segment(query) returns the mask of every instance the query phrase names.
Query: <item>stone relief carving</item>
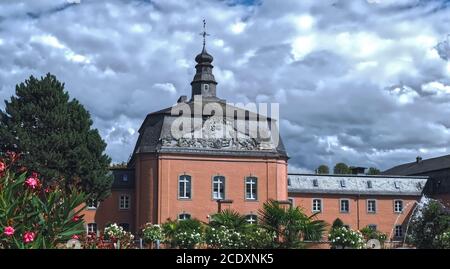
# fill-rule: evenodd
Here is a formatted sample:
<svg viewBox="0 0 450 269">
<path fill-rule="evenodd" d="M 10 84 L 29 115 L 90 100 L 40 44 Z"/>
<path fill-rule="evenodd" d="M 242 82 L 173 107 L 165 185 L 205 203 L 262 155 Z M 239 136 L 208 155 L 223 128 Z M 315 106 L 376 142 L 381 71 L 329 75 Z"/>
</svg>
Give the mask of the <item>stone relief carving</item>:
<svg viewBox="0 0 450 269">
<path fill-rule="evenodd" d="M 183 137 L 176 139 L 171 136 L 167 136 L 160 139 L 161 146 L 168 147 L 196 148 L 215 149 L 246 150 L 273 150 L 274 147 L 271 141 L 261 141 L 241 132 L 238 132 L 234 127 L 232 122 L 224 118 L 214 117 L 210 117 L 204 121 L 202 126 L 193 130 L 192 132 L 186 133 Z"/>
</svg>

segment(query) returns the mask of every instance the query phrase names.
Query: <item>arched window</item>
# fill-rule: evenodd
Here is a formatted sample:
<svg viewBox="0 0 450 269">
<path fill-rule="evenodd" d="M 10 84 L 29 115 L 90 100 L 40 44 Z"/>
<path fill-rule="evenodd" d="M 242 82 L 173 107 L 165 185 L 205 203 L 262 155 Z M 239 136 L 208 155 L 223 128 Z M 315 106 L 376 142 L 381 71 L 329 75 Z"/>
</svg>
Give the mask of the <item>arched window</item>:
<svg viewBox="0 0 450 269">
<path fill-rule="evenodd" d="M 191 215 L 187 213 L 181 213 L 180 215 L 179 213 L 178 220 L 184 220 L 191 219 Z"/>
<path fill-rule="evenodd" d="M 191 189 L 192 188 L 191 181 L 191 176 L 187 175 L 181 175 L 179 178 L 179 183 L 178 198 L 181 199 L 190 199 L 192 198 L 191 195 L 192 194 Z"/>
<path fill-rule="evenodd" d="M 212 192 L 213 199 L 219 200 L 220 199 L 225 199 L 225 177 L 223 176 L 215 176 L 213 177 L 212 188 Z"/>
<path fill-rule="evenodd" d="M 249 224 L 256 224 L 257 222 L 257 215 L 253 214 L 248 214 L 250 215 L 246 215 L 246 219 Z"/>
</svg>

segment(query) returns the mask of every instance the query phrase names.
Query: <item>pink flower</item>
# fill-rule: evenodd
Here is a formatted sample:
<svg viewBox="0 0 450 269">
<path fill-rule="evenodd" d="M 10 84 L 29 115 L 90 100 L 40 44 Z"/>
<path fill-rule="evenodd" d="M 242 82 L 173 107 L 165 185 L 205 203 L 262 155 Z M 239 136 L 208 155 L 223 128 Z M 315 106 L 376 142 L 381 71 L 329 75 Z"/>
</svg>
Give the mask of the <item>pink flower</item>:
<svg viewBox="0 0 450 269">
<path fill-rule="evenodd" d="M 28 186 L 29 187 L 33 189 L 34 189 L 39 186 L 39 179 L 38 179 L 36 174 L 34 172 L 33 175 L 26 180 L 25 182 Z"/>
<path fill-rule="evenodd" d="M 73 222 L 75 222 L 79 220 L 80 218 L 80 216 L 75 215 L 72 219 Z"/>
<path fill-rule="evenodd" d="M 23 236 L 23 240 L 25 243 L 29 243 L 34 241 L 36 234 L 33 232 L 26 232 Z"/>
<path fill-rule="evenodd" d="M 6 165 L 1 161 L 0 162 L 0 172 L 2 172 L 6 169 Z"/>
<path fill-rule="evenodd" d="M 74 239 L 78 240 L 79 238 L 79 236 L 78 235 L 74 235 L 73 234 L 72 239 Z"/>
<path fill-rule="evenodd" d="M 14 235 L 15 230 L 12 226 L 8 226 L 4 228 L 4 233 L 6 236 L 10 236 Z"/>
</svg>

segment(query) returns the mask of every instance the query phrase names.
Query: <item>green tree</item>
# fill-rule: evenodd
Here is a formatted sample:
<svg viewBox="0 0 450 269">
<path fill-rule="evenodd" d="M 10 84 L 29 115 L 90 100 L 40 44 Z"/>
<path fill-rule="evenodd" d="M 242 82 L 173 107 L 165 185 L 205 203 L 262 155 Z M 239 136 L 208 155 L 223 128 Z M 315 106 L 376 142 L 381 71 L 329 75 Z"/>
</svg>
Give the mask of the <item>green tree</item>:
<svg viewBox="0 0 450 269">
<path fill-rule="evenodd" d="M 374 167 L 370 167 L 368 170 L 367 174 L 370 175 L 379 175 L 381 173 L 380 170 Z"/>
<path fill-rule="evenodd" d="M 58 81 L 55 76 L 48 74 L 38 79 L 33 76 L 16 86 L 16 96 L 12 96 L 10 102 L 6 101 L 5 111 L 0 111 L 0 136 L 2 140 L 0 146 L 0 151 L 14 151 L 22 154 L 18 164 L 24 166 L 33 171 L 39 171 L 41 177 L 46 184 L 57 182 L 66 192 L 73 187 L 80 187 L 94 199 L 103 199 L 109 194 L 113 178 L 108 173 L 108 168 L 111 160 L 104 152 L 106 145 L 96 129 L 91 129 L 92 123 L 89 112 L 75 99 L 69 100 L 69 95 L 64 89 L 64 84 Z"/>
<path fill-rule="evenodd" d="M 346 164 L 341 162 L 342 163 L 337 163 L 334 167 L 334 171 L 333 169 L 334 174 L 351 174 L 351 170 L 350 169 Z"/>
<path fill-rule="evenodd" d="M 344 223 L 343 222 L 340 218 L 336 218 L 333 222 L 332 224 L 332 228 L 337 228 L 344 227 Z"/>
<path fill-rule="evenodd" d="M 321 239 L 326 226 L 324 221 L 315 219 L 316 213 L 309 217 L 298 207 L 288 207 L 282 206 L 278 201 L 270 200 L 264 204 L 263 207 L 260 211 L 260 225 L 270 233 L 275 234 L 274 247 L 279 248 L 298 248 L 302 246 L 302 240 L 317 240 Z"/>
<path fill-rule="evenodd" d="M 238 232 L 242 232 L 246 230 L 249 225 L 245 217 L 238 212 L 233 210 L 227 209 L 219 213 L 217 213 L 211 216 L 211 220 L 209 224 L 211 227 L 216 228 L 223 226 L 229 229 L 232 229 Z"/>
<path fill-rule="evenodd" d="M 320 165 L 317 169 L 317 173 L 320 174 L 329 174 L 330 171 L 328 166 L 326 165 L 322 165 L 324 164 Z"/>
<path fill-rule="evenodd" d="M 431 200 L 431 201 L 418 210 L 412 218 L 410 226 L 410 233 L 407 238 L 409 243 L 411 243 L 418 248 L 426 249 L 435 248 L 441 248 L 441 243 L 439 239 L 441 235 L 450 230 L 450 211 L 444 207 L 441 203 L 435 200 Z"/>
</svg>

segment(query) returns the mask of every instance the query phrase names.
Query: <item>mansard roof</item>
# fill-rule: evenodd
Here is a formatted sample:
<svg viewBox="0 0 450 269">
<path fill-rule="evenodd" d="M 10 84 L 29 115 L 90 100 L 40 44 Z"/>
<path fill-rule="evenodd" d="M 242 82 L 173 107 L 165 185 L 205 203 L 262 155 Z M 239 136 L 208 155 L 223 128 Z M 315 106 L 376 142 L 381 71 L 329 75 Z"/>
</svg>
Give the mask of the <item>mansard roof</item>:
<svg viewBox="0 0 450 269">
<path fill-rule="evenodd" d="M 288 193 L 334 194 L 363 195 L 384 195 L 407 196 L 418 196 L 422 195 L 423 189 L 429 177 L 415 176 L 389 176 L 349 175 L 333 175 L 311 174 L 288 174 Z"/>
</svg>

